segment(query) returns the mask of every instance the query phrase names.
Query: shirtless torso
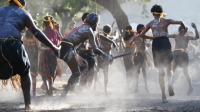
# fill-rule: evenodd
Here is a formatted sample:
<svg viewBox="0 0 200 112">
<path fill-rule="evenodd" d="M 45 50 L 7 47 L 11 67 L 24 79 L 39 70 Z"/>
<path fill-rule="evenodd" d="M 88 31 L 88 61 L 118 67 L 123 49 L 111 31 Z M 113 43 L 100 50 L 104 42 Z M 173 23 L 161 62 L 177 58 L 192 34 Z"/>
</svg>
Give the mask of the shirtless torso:
<svg viewBox="0 0 200 112">
<path fill-rule="evenodd" d="M 152 12 L 155 19 L 149 22 L 146 26 L 146 27 L 139 36 L 140 37 L 142 37 L 150 28 L 152 31 L 154 39 L 153 40 L 152 49 L 154 60 L 154 65 L 158 68 L 159 72 L 159 79 L 160 85 L 162 92 L 162 101 L 163 103 L 167 103 L 168 102 L 166 98 L 165 92 L 164 81 L 164 68 L 167 67 L 167 71 L 169 84 L 168 89 L 170 97 L 171 96 L 175 95 L 174 94 L 172 87 L 172 82 L 171 77 L 173 77 L 171 71 L 171 65 L 172 57 L 171 44 L 167 36 L 168 36 L 168 26 L 171 24 L 180 24 L 185 30 L 186 28 L 183 22 L 181 21 L 176 21 L 172 19 L 163 18 L 160 12 Z M 157 5 L 152 6 L 152 10 L 157 10 L 156 7 L 160 9 L 162 9 L 161 6 Z M 162 10 L 160 11 L 163 13 L 164 13 Z M 159 14 L 154 14 L 157 13 Z"/>
<path fill-rule="evenodd" d="M 160 23 L 159 21 L 159 17 L 155 17 L 154 21 L 153 19 L 150 23 L 148 23 L 146 27 L 143 31 L 139 36 L 141 37 L 151 28 L 153 35 L 154 39 L 155 37 L 168 36 L 168 26 L 171 24 L 180 24 L 185 30 L 185 27 L 182 22 L 183 21 L 177 21 L 170 19 L 165 18 L 161 18 Z"/>
</svg>

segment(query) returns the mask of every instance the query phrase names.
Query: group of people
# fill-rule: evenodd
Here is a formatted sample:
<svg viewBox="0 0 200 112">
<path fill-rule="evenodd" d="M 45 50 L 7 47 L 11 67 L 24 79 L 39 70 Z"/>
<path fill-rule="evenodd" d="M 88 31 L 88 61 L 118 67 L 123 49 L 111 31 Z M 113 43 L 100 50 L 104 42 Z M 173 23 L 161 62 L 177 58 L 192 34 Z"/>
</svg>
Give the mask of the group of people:
<svg viewBox="0 0 200 112">
<path fill-rule="evenodd" d="M 30 109 L 31 95 L 30 96 L 31 86 L 31 80 L 30 75 L 32 78 L 32 84 L 33 96 L 36 97 L 36 77 L 39 73 L 42 76 L 43 84 L 46 90 L 46 95 L 53 96 L 53 83 L 57 76 L 62 76 L 61 68 L 59 63 L 59 59 L 63 60 L 69 67 L 72 73 L 67 84 L 63 86 L 65 88 L 61 94 L 62 98 L 70 91 L 75 91 L 76 84 L 79 83 L 79 88 L 80 90 L 86 87 L 91 87 L 93 81 L 96 88 L 97 75 L 100 69 L 103 69 L 104 77 L 105 92 L 107 95 L 108 74 L 109 66 L 113 61 L 113 57 L 111 51 L 112 47 L 118 49 L 117 44 L 115 40 L 119 38 L 120 42 L 119 43 L 120 48 L 126 53 L 132 52 L 132 55 L 123 56 L 124 66 L 126 70 L 126 79 L 128 86 L 133 79 L 136 86 L 135 92 L 138 92 L 138 82 L 141 67 L 145 83 L 145 89 L 149 92 L 147 81 L 146 68 L 147 62 L 152 55 L 153 57 L 153 61 L 156 68 L 158 68 L 159 74 L 159 82 L 162 93 L 162 102 L 167 103 L 165 92 L 164 69 L 166 68 L 168 79 L 168 87 L 169 95 L 172 96 L 175 94 L 173 90 L 173 81 L 174 79 L 173 74 L 177 66 L 181 66 L 189 84 L 189 88 L 188 95 L 192 93 L 193 90 L 191 82 L 191 78 L 188 72 L 188 63 L 189 61 L 187 49 L 189 40 L 196 40 L 200 38 L 195 24 L 192 22 L 192 26 L 195 30 L 195 36 L 186 36 L 187 28 L 182 21 L 177 21 L 163 17 L 165 14 L 162 6 L 156 4 L 151 9 L 154 19 L 146 25 L 140 24 L 137 27 L 137 33 L 129 24 L 126 28 L 126 31 L 124 37 L 120 36 L 117 30 L 114 35 L 111 35 L 113 27 L 108 24 L 103 27 L 102 33 L 96 31 L 101 17 L 95 13 L 84 13 L 82 17 L 83 24 L 72 28 L 63 36 L 60 31 L 58 22 L 56 22 L 52 16 L 48 15 L 43 18 L 43 32 L 37 26 L 37 21 L 33 20 L 31 16 L 24 8 L 25 4 L 25 0 L 8 0 L 9 4 L 0 8 L 0 53 L 1 51 L 0 60 L 0 79 L 6 80 L 16 76 L 17 73 L 21 79 L 21 86 L 23 91 L 26 111 Z M 172 35 L 168 35 L 168 26 L 171 24 L 177 24 L 181 25 L 178 30 L 180 34 Z M 175 38 L 175 49 L 173 53 L 169 38 Z M 152 54 L 146 50 L 146 46 L 149 47 L 152 40 Z M 151 28 L 153 36 L 146 36 L 145 33 Z M 150 42 L 146 40 L 150 38 Z M 171 69 L 173 66 L 173 72 Z"/>
</svg>

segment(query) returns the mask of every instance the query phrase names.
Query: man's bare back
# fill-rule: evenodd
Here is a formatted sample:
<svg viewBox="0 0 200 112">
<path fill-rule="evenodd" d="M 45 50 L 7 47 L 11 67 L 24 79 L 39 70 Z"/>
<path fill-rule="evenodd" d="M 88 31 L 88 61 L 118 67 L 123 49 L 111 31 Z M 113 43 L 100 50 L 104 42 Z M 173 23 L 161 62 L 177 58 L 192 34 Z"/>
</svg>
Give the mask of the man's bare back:
<svg viewBox="0 0 200 112">
<path fill-rule="evenodd" d="M 21 33 L 25 28 L 26 24 L 27 25 L 27 27 L 31 27 L 33 30 L 33 24 L 34 26 L 33 22 L 31 25 L 30 22 L 32 22 L 32 18 L 30 17 L 28 12 L 27 11 L 23 9 L 18 6 L 11 4 L 4 6 L 0 8 L 0 34 L 1 34 L 0 38 L 5 38 L 9 36 L 12 36 L 20 40 L 22 36 Z M 25 20 L 26 22 L 24 22 Z M 25 23 L 29 23 L 27 24 Z"/>
<path fill-rule="evenodd" d="M 171 24 L 181 24 L 181 27 L 182 25 L 185 29 L 185 27 L 182 22 L 183 21 L 176 21 L 171 19 L 161 18 L 160 22 L 159 23 L 159 18 L 155 16 L 154 15 L 155 19 L 153 20 L 148 24 L 147 25 L 143 32 L 141 33 L 140 37 L 142 36 L 151 28 L 153 35 L 154 39 L 156 37 L 166 36 L 167 38 L 168 34 L 168 26 Z"/>
<path fill-rule="evenodd" d="M 146 47 L 145 48 L 145 43 L 148 47 L 149 45 L 149 44 L 147 40 L 142 38 L 143 37 L 135 36 L 133 40 L 134 41 L 135 41 L 136 48 L 138 52 L 144 52 Z"/>
<path fill-rule="evenodd" d="M 180 31 L 178 35 L 174 34 L 175 35 L 170 35 L 167 37 L 171 38 L 174 38 L 175 40 L 175 49 L 180 49 L 187 50 L 188 46 L 189 40 L 195 40 L 199 39 L 199 34 L 195 24 L 193 22 L 191 25 L 195 30 L 195 32 L 196 36 L 187 36 L 185 35 L 187 32 L 183 30 Z"/>
<path fill-rule="evenodd" d="M 80 45 L 78 44 L 85 42 L 88 38 L 91 42 L 91 40 L 94 40 L 94 36 L 91 26 L 87 24 L 86 24 L 84 25 L 83 25 L 75 29 L 71 32 L 65 37 L 64 36 L 64 41 L 65 39 L 68 43 L 69 42 L 73 43 L 74 46 Z"/>
</svg>

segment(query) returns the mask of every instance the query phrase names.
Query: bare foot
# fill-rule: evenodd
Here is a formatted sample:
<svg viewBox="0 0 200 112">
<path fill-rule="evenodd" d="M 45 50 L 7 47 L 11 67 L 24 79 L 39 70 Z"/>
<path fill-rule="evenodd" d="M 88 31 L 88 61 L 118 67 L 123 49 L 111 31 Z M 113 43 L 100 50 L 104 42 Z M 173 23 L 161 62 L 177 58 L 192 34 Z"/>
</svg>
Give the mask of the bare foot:
<svg viewBox="0 0 200 112">
<path fill-rule="evenodd" d="M 66 97 L 66 91 L 63 91 L 61 95 L 61 97 Z"/>
<path fill-rule="evenodd" d="M 191 95 L 193 91 L 193 87 L 191 85 L 187 93 L 187 95 Z"/>
<path fill-rule="evenodd" d="M 162 103 L 168 103 L 168 102 L 165 95 L 163 96 L 162 97 Z"/>
<path fill-rule="evenodd" d="M 167 99 L 162 99 L 162 103 L 168 103 Z"/>
<path fill-rule="evenodd" d="M 31 110 L 31 107 L 29 106 L 25 106 L 25 110 Z"/>
<path fill-rule="evenodd" d="M 171 85 L 168 85 L 169 96 L 174 96 L 175 95 L 173 89 Z"/>
</svg>

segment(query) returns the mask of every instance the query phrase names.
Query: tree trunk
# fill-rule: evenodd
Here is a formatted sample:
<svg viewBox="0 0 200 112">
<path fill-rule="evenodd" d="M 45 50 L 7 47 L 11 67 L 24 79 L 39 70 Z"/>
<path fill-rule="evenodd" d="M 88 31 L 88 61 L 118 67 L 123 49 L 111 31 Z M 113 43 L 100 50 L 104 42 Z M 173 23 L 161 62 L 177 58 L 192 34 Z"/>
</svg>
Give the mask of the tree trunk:
<svg viewBox="0 0 200 112">
<path fill-rule="evenodd" d="M 97 3 L 107 9 L 113 16 L 116 20 L 116 22 L 121 33 L 123 32 L 121 32 L 122 28 L 124 32 L 126 27 L 128 25 L 129 25 L 128 17 L 127 16 L 121 8 L 118 2 L 116 1 L 118 0 L 96 0 Z M 91 0 L 94 1 L 95 3 L 95 0 Z"/>
</svg>

